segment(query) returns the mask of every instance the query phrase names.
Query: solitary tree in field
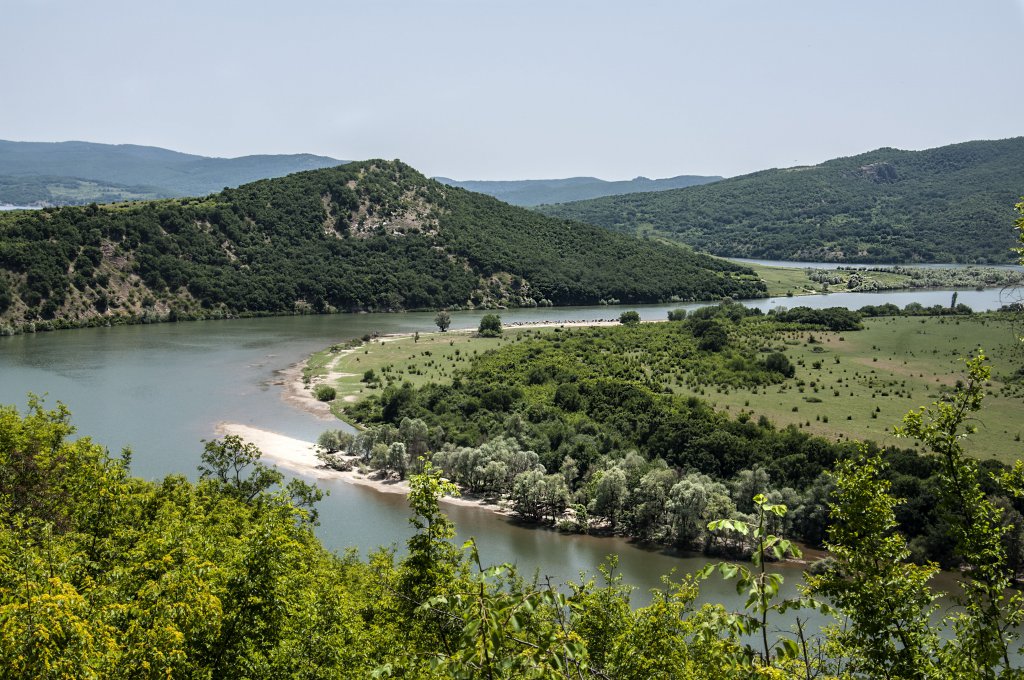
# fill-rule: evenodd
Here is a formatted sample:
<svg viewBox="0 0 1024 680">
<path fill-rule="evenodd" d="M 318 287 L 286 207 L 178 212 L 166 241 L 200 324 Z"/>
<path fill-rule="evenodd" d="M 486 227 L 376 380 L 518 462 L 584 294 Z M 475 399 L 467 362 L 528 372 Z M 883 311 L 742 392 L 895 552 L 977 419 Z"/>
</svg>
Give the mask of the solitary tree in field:
<svg viewBox="0 0 1024 680">
<path fill-rule="evenodd" d="M 640 314 L 636 311 L 633 310 L 620 313 L 619 323 L 626 325 L 634 325 L 640 323 Z"/>
<path fill-rule="evenodd" d="M 478 334 L 483 337 L 499 337 L 502 333 L 502 326 L 500 316 L 493 314 L 487 314 L 482 317 L 478 330 Z"/>
<path fill-rule="evenodd" d="M 450 326 L 451 322 L 450 314 L 445 310 L 441 310 L 436 315 L 434 321 L 441 332 L 446 332 Z"/>
</svg>

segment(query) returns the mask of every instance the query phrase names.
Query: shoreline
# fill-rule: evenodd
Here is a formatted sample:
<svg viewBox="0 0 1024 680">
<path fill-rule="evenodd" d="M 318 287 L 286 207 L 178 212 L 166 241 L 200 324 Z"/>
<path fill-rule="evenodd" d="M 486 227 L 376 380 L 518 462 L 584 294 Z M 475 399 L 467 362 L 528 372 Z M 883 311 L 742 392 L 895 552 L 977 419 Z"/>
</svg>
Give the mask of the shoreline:
<svg viewBox="0 0 1024 680">
<path fill-rule="evenodd" d="M 324 421 L 344 422 L 335 417 L 331 410 L 329 403 L 317 400 L 303 382 L 303 369 L 310 357 L 309 356 L 284 368 L 275 370 L 274 374 L 280 377 L 280 381 L 274 381 L 282 386 L 281 399 L 290 406 L 307 412 Z M 218 423 L 218 429 L 223 425 L 234 425 L 225 423 Z M 311 382 L 309 386 L 311 388 L 315 383 Z"/>
<path fill-rule="evenodd" d="M 409 485 L 408 480 L 382 479 L 373 473 L 365 474 L 356 470 L 343 471 L 327 468 L 316 457 L 313 443 L 252 426 L 222 421 L 215 426 L 216 436 L 236 435 L 258 447 L 262 454 L 261 459 L 292 472 L 317 480 L 339 480 L 354 485 L 363 486 L 380 493 L 408 495 Z M 453 497 L 445 495 L 439 499 L 441 503 L 486 511 L 504 518 L 510 518 L 515 515 L 509 508 L 474 495 Z M 801 558 L 789 558 L 776 563 L 783 568 L 803 568 L 826 554 L 819 550 L 801 546 L 806 554 Z M 599 530 L 588 535 L 595 536 L 618 537 Z M 621 536 L 624 540 L 633 541 L 629 536 Z"/>
<path fill-rule="evenodd" d="M 357 470 L 343 471 L 326 468 L 316 456 L 314 443 L 298 439 L 267 430 L 247 425 L 222 421 L 215 426 L 217 436 L 236 435 L 260 448 L 262 459 L 279 467 L 317 480 L 332 479 L 370 488 L 378 492 L 407 495 L 409 490 L 408 480 L 382 479 L 374 473 L 365 474 Z M 505 507 L 474 496 L 444 496 L 439 501 L 453 505 L 476 508 L 504 516 L 512 513 Z"/>
</svg>

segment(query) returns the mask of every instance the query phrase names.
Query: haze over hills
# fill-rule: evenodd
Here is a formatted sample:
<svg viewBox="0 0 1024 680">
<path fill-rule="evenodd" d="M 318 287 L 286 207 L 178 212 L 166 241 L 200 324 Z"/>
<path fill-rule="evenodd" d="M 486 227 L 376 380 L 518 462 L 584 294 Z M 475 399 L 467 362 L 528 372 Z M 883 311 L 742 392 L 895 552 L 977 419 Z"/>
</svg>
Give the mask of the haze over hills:
<svg viewBox="0 0 1024 680">
<path fill-rule="evenodd" d="M 722 256 L 814 261 L 823 260 L 861 263 L 917 262 L 1009 263 L 1014 261 L 1013 206 L 1024 192 L 1024 137 L 996 141 L 973 141 L 920 151 L 885 148 L 812 166 L 767 170 L 706 185 L 655 193 L 633 194 L 537 208 L 544 214 L 587 222 L 629 234 L 649 233 L 675 238 L 698 249 Z"/>
<path fill-rule="evenodd" d="M 766 287 L 750 270 L 676 246 L 641 240 L 590 225 L 557 219 L 433 181 L 401 162 L 373 160 L 258 181 L 202 198 L 176 199 L 116 205 L 54 208 L 0 214 L 0 325 L 16 331 L 27 323 L 48 322 L 50 326 L 248 314 L 584 304 L 613 300 L 632 303 L 764 296 Z"/>
<path fill-rule="evenodd" d="M 663 191 L 714 182 L 723 179 L 718 176 L 680 175 L 675 177 L 660 179 L 650 179 L 642 177 L 621 181 L 607 181 L 592 177 L 578 177 L 559 179 L 499 181 L 459 181 L 443 177 L 433 178 L 442 183 L 493 196 L 510 204 L 522 206 L 536 206 L 541 204 L 566 202 L 631 193 Z"/>
<path fill-rule="evenodd" d="M 128 144 L 114 145 L 75 141 L 50 143 L 42 142 L 16 142 L 0 140 L 0 202 L 21 205 L 71 205 L 114 201 L 203 195 L 256 180 L 283 176 L 295 172 L 339 165 L 346 161 L 309 154 L 270 155 L 252 155 L 235 158 L 217 158 L 188 154 L 161 148 Z"/>
</svg>

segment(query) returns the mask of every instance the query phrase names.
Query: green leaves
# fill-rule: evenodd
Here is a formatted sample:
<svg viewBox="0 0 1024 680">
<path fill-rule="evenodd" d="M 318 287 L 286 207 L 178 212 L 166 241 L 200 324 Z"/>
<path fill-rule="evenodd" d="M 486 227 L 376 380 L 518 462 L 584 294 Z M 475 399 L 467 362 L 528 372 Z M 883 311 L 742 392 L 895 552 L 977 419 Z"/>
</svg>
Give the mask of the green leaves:
<svg viewBox="0 0 1024 680">
<path fill-rule="evenodd" d="M 945 647 L 947 662 L 961 669 L 979 669 L 990 674 L 1009 666 L 1009 644 L 1018 637 L 1014 629 L 1024 617 L 1023 600 L 1016 594 L 1007 602 L 1006 592 L 1014 575 L 1009 568 L 1003 537 L 1010 528 L 1001 522 L 1002 509 L 994 505 L 982 488 L 977 462 L 964 454 L 962 442 L 974 429 L 967 421 L 970 414 L 979 410 L 985 393 L 984 387 L 992 374 L 983 351 L 966 361 L 967 379 L 948 399 L 907 414 L 901 427 L 896 428 L 897 436 L 917 438 L 942 461 L 941 488 L 941 506 L 961 564 L 963 594 L 958 599 L 965 609 L 955 622 L 959 639 Z M 1018 488 L 1019 465 L 1001 478 L 1011 492 Z"/>
<path fill-rule="evenodd" d="M 780 560 L 801 555 L 799 549 L 790 541 L 767 532 L 766 516 L 784 517 L 788 511 L 784 504 L 771 504 L 766 495 L 758 493 L 752 498 L 757 521 L 752 524 L 738 520 L 722 519 L 712 521 L 708 525 L 709 531 L 729 531 L 751 537 L 751 559 L 757 570 L 753 571 L 744 566 L 731 563 L 720 563 L 717 568 L 722 577 L 728 579 L 737 578 L 736 593 L 748 595 L 743 607 L 752 613 L 742 618 L 746 622 L 742 629 L 742 633 L 760 632 L 762 639 L 760 659 L 763 664 L 772 666 L 772 648 L 782 645 L 778 658 L 782 660 L 793 658 L 790 654 L 794 649 L 798 650 L 793 641 L 783 637 L 773 644 L 769 644 L 767 628 L 769 613 L 781 613 L 805 607 L 817 608 L 825 606 L 809 598 L 787 599 L 775 603 L 785 579 L 780 573 L 768 573 L 765 568 L 765 560 L 769 557 Z M 703 578 L 710 576 L 715 567 L 709 564 L 699 574 Z M 748 647 L 751 658 L 755 653 L 752 648 Z"/>
<path fill-rule="evenodd" d="M 1023 247 L 1024 245 L 1024 200 L 1023 200 L 1015 205 L 1015 210 L 1020 216 L 1016 221 L 1016 229 L 1019 231 L 1018 238 Z M 1020 263 L 1024 263 L 1024 247 L 1012 249 L 1021 257 Z"/>
<path fill-rule="evenodd" d="M 262 452 L 253 444 L 245 441 L 237 435 L 228 435 L 219 440 L 205 442 L 201 465 L 198 467 L 201 479 L 213 479 L 221 489 L 245 502 L 251 502 L 261 494 L 282 481 L 284 476 L 275 468 L 268 467 L 259 462 Z"/>
<path fill-rule="evenodd" d="M 48 412 L 34 399 L 26 416 L 0 406 L 0 641 L 5 674 L 17 677 L 247 677 L 272 675 L 307 680 L 317 677 L 359 677 L 366 671 L 367 628 L 353 604 L 352 566 L 324 551 L 290 502 L 290 493 L 311 502 L 317 494 L 297 487 L 249 499 L 236 493 L 233 475 L 225 473 L 224 482 L 193 484 L 178 476 L 155 483 L 129 477 L 124 462 L 109 459 L 105 450 L 84 438 L 73 442 L 66 408 Z M 33 503 L 14 505 L 23 488 L 31 491 Z M 24 474 L 33 469 L 44 473 L 41 478 Z"/>
<path fill-rule="evenodd" d="M 723 530 L 732 531 L 747 536 L 750 532 L 750 527 L 745 521 L 722 519 L 709 522 L 707 526 L 709 531 L 719 531 Z"/>
</svg>

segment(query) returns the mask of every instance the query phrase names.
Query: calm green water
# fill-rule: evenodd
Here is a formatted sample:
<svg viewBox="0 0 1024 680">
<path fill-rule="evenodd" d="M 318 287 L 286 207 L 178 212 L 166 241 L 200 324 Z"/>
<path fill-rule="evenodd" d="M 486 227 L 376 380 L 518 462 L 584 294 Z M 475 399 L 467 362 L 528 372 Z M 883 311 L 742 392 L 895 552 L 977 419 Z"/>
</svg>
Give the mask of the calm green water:
<svg viewBox="0 0 1024 680">
<path fill-rule="evenodd" d="M 0 403 L 23 406 L 29 390 L 67 404 L 80 431 L 115 452 L 128 445 L 133 451 L 133 472 L 154 479 L 173 472 L 194 476 L 204 438 L 211 438 L 218 421 L 238 422 L 310 440 L 335 421 L 324 421 L 283 403 L 277 372 L 330 343 L 376 331 L 384 333 L 434 330 L 433 312 L 384 315 L 343 315 L 200 322 L 80 330 L 0 338 Z M 660 577 L 673 569 L 686 572 L 698 569 L 705 560 L 645 550 L 618 539 L 560 535 L 549 530 L 520 527 L 490 513 L 449 506 L 462 538 L 476 536 L 485 563 L 513 562 L 528 574 L 536 570 L 560 583 L 577 576 L 580 570 L 592 571 L 609 553 L 617 553 L 625 580 L 644 591 L 659 584 Z M 363 553 L 379 545 L 403 545 L 409 534 L 404 498 L 342 483 L 322 483 L 332 494 L 322 503 L 320 536 L 328 547 L 339 550 L 354 545 Z M 927 305 L 948 303 L 952 290 L 765 299 L 747 303 L 764 309 L 802 304 L 816 307 L 918 302 Z M 503 322 L 615 319 L 625 306 L 502 311 Z M 1011 300 L 1009 291 L 961 291 L 958 300 L 979 310 L 995 308 Z M 714 581 L 704 588 L 705 600 L 735 601 L 735 591 Z M 664 319 L 667 310 L 681 305 L 634 306 L 645 319 Z M 453 328 L 475 327 L 483 312 L 453 313 Z"/>
</svg>

